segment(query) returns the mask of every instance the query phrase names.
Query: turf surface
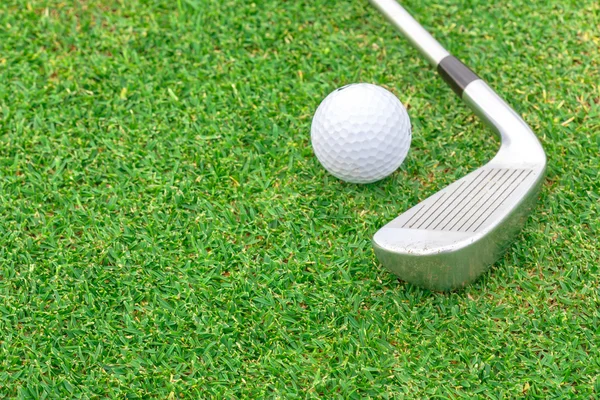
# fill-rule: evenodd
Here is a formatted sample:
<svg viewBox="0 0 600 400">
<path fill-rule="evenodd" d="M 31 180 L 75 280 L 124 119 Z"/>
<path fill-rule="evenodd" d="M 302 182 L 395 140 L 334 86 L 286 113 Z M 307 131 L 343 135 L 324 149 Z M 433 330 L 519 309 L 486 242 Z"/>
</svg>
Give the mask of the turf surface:
<svg viewBox="0 0 600 400">
<path fill-rule="evenodd" d="M 548 177 L 537 209 L 509 252 L 477 283 L 460 292 L 438 295 L 398 281 L 375 261 L 369 238 L 386 221 L 482 164 L 494 154 L 498 144 L 409 45 L 364 1 L 241 2 L 209 0 L 2 0 L 0 12 L 0 397 L 45 398 L 260 398 L 454 397 L 468 395 L 485 397 L 591 398 L 600 396 L 599 162 L 600 134 L 600 5 L 596 0 L 532 2 L 528 1 L 406 0 L 405 5 L 455 54 L 480 74 L 524 116 L 542 141 L 549 158 Z M 327 175 L 312 154 L 309 141 L 310 118 L 322 98 L 336 87 L 359 80 L 389 87 L 409 107 L 414 129 L 413 147 L 403 167 L 389 178 L 367 186 L 348 185 Z"/>
</svg>

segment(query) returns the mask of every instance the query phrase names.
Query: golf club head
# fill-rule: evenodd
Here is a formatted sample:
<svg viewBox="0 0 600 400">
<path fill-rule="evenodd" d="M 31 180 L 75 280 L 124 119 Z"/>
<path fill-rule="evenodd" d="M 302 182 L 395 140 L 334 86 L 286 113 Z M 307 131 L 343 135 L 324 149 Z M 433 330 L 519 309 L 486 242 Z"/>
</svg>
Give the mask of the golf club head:
<svg viewBox="0 0 600 400">
<path fill-rule="evenodd" d="M 543 180 L 546 163 L 545 154 L 539 142 L 527 124 L 482 80 L 476 79 L 468 84 L 462 92 L 462 98 L 501 138 L 502 144 L 498 153 L 489 163 L 443 189 L 407 211 L 376 232 L 373 239 L 374 250 L 382 265 L 405 281 L 431 290 L 444 291 L 463 287 L 478 278 L 494 262 L 499 258 L 523 225 L 535 202 Z"/>
</svg>

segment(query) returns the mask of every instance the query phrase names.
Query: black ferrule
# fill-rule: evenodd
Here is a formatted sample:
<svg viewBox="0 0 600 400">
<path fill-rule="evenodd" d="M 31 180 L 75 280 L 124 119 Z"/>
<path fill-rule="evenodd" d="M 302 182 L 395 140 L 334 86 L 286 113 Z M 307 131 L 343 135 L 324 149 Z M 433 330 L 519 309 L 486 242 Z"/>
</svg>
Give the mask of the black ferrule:
<svg viewBox="0 0 600 400">
<path fill-rule="evenodd" d="M 437 71 L 459 97 L 462 97 L 464 90 L 468 84 L 480 78 L 464 64 L 454 56 L 447 56 L 437 65 Z"/>
</svg>

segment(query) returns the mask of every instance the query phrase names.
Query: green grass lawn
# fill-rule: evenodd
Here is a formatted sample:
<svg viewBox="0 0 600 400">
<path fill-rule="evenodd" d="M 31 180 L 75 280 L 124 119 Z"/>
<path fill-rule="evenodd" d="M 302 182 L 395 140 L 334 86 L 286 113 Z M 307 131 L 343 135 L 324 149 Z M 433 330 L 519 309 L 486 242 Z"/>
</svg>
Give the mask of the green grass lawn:
<svg viewBox="0 0 600 400">
<path fill-rule="evenodd" d="M 377 263 L 369 241 L 376 230 L 398 214 L 491 159 L 499 144 L 408 43 L 365 1 L 95 0 L 2 0 L 0 12 L 0 397 L 34 398 L 274 398 L 454 397 L 467 394 L 489 398 L 600 397 L 600 221 L 600 3 L 596 0 L 529 1 L 407 0 L 403 3 L 448 49 L 487 80 L 531 125 L 548 153 L 548 174 L 538 206 L 508 253 L 471 287 L 449 294 L 432 293 L 397 280 Z M 327 174 L 311 152 L 309 132 L 312 114 L 325 95 L 338 86 L 359 81 L 375 83 L 392 90 L 410 110 L 414 136 L 411 151 L 402 167 L 386 180 L 363 186 L 344 183 Z"/>
</svg>

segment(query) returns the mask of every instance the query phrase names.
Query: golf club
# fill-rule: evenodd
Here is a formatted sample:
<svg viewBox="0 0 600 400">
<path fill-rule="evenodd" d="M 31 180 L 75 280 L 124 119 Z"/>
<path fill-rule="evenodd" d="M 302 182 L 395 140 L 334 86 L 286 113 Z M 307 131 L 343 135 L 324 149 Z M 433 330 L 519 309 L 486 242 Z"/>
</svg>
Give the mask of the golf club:
<svg viewBox="0 0 600 400">
<path fill-rule="evenodd" d="M 381 264 L 403 280 L 431 290 L 444 291 L 463 287 L 481 276 L 502 254 L 521 228 L 535 203 L 542 184 L 546 165 L 546 158 L 543 148 L 533 132 L 515 111 L 482 80 L 459 60 L 451 55 L 401 6 L 394 0 L 369 0 L 426 58 L 448 84 L 476 114 L 484 123 L 499 135 L 501 142 L 500 149 L 491 161 L 428 198 L 402 214 L 377 231 L 373 238 L 374 250 Z"/>
</svg>

